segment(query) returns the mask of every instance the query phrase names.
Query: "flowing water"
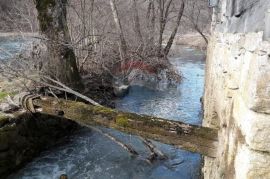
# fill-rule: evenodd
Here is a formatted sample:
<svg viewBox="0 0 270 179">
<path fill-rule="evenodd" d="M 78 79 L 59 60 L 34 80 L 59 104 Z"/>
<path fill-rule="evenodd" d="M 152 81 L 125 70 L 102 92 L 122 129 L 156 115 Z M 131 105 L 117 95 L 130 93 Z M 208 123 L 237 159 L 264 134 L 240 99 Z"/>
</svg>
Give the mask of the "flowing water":
<svg viewBox="0 0 270 179">
<path fill-rule="evenodd" d="M 25 47 L 27 43 L 25 43 L 25 40 L 21 38 L 14 38 L 12 39 L 8 37 L 0 37 L 0 60 L 4 60 L 5 59 L 10 58 L 15 55 L 20 53 L 21 52 L 25 50 Z"/>
<path fill-rule="evenodd" d="M 140 153 L 140 157 L 133 157 L 120 147 L 110 140 L 100 134 L 85 128 L 83 128 L 70 138 L 67 138 L 66 141 L 52 149 L 45 151 L 37 158 L 22 169 L 10 177 L 15 179 L 19 178 L 28 179 L 57 179 L 62 174 L 67 174 L 70 179 L 82 179 L 86 178 L 101 179 L 117 178 L 118 179 L 177 179 L 193 179 L 200 178 L 201 162 L 201 155 L 178 149 L 172 146 L 163 144 L 157 142 L 153 142 L 159 149 L 170 158 L 163 161 L 157 161 L 151 164 L 144 160 L 150 153 L 136 136 L 129 135 L 109 129 L 102 129 L 113 135 L 125 143 L 132 145 L 135 150 Z M 181 54 L 176 57 L 171 57 L 171 62 L 184 77 L 182 82 L 176 88 L 172 88 L 162 91 L 151 90 L 147 88 L 138 86 L 132 86 L 128 95 L 121 99 L 115 100 L 116 108 L 121 110 L 162 117 L 174 120 L 178 120 L 194 124 L 201 125 L 201 107 L 200 98 L 203 94 L 204 70 L 204 56 L 200 51 L 185 47 L 180 47 L 177 54 Z"/>
</svg>

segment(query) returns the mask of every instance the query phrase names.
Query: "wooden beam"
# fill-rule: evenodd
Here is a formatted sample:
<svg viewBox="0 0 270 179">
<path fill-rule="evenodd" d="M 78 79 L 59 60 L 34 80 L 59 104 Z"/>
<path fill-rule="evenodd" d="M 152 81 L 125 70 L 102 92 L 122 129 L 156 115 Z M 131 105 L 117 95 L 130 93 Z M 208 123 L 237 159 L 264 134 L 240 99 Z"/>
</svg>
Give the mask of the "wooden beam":
<svg viewBox="0 0 270 179">
<path fill-rule="evenodd" d="M 26 97 L 21 101 L 24 108 L 33 112 L 38 112 L 69 119 L 85 126 L 91 125 L 97 125 L 115 129 L 127 133 L 141 136 L 146 138 L 155 140 L 167 144 L 173 145 L 179 148 L 194 152 L 200 153 L 207 156 L 212 157 L 216 157 L 217 134 L 217 130 L 215 129 L 188 124 L 178 121 L 174 121 L 156 117 L 125 112 L 120 111 L 101 106 L 95 106 L 79 102 L 53 98 L 51 97 Z"/>
</svg>

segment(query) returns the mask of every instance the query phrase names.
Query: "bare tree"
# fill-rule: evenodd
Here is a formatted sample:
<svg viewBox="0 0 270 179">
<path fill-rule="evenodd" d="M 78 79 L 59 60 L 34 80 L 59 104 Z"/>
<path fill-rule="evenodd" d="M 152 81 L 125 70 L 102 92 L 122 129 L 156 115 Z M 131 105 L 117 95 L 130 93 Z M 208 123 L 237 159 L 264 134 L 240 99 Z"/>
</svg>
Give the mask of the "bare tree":
<svg viewBox="0 0 270 179">
<path fill-rule="evenodd" d="M 0 31 L 7 32 L 7 31 L 26 32 L 37 32 L 38 28 L 36 16 L 36 11 L 33 11 L 34 5 L 32 1 L 33 0 L 27 0 L 23 1 L 13 0 L 5 1 L 7 0 L 2 0 L 0 3 Z"/>
<path fill-rule="evenodd" d="M 190 2 L 189 1 L 188 9 L 184 12 L 186 12 L 184 16 L 185 16 L 188 22 L 187 25 L 200 34 L 205 41 L 207 44 L 208 42 L 208 40 L 206 34 L 209 31 L 210 27 L 209 27 L 211 20 L 212 12 L 210 8 L 209 8 L 207 4 L 207 0 L 194 0 Z M 207 29 L 208 27 L 208 31 Z"/>
<path fill-rule="evenodd" d="M 181 19 L 183 14 L 185 5 L 184 1 L 182 1 L 181 4 L 181 8 L 180 8 L 177 16 L 177 20 L 173 31 L 172 32 L 170 37 L 164 50 L 164 54 L 167 56 L 170 50 L 174 40 L 176 34 L 178 30 L 178 28 L 180 24 Z"/>
<path fill-rule="evenodd" d="M 163 55 L 162 51 L 163 35 L 165 29 L 166 23 L 168 19 L 167 19 L 169 15 L 170 5 L 171 7 L 172 0 L 168 0 L 167 4 L 166 1 L 166 0 L 158 0 L 159 14 L 159 32 L 158 49 L 158 56 L 162 56 Z"/>
<path fill-rule="evenodd" d="M 73 49 L 67 45 L 71 42 L 66 19 L 66 10 L 67 0 L 49 0 L 51 1 L 35 0 L 36 8 L 38 12 L 38 18 L 41 32 L 45 35 L 48 40 L 47 44 L 49 55 L 47 70 L 46 71 L 50 76 L 71 87 L 71 88 L 81 90 L 83 86 L 80 75 L 77 68 L 76 59 Z"/>
<path fill-rule="evenodd" d="M 148 4 L 146 17 L 147 31 L 148 31 L 147 35 L 146 39 L 147 37 L 147 46 L 146 50 L 151 50 L 153 49 L 150 49 L 154 47 L 155 31 L 156 16 L 155 11 L 155 5 L 154 0 L 149 0 Z"/>
<path fill-rule="evenodd" d="M 140 21 L 138 13 L 137 4 L 137 0 L 132 0 L 132 9 L 133 13 L 134 29 L 135 33 L 137 38 L 138 38 L 140 49 L 143 49 L 144 45 L 144 43 L 141 31 Z"/>
<path fill-rule="evenodd" d="M 35 0 L 36 5 L 40 4 L 39 9 L 39 15 L 40 29 L 47 42 L 50 56 L 41 63 L 48 63 L 47 72 L 67 85 L 78 86 L 71 81 L 80 83 L 80 75 L 89 77 L 88 79 L 102 81 L 102 84 L 110 85 L 111 78 L 122 75 L 124 79 L 136 64 L 143 62 L 151 66 L 156 69 L 157 73 L 163 68 L 168 68 L 170 65 L 166 58 L 177 35 L 196 31 L 206 38 L 206 28 L 209 22 L 204 20 L 208 12 L 206 0 L 108 0 L 49 0 L 43 1 L 39 0 Z M 28 13 L 35 4 L 27 3 L 32 0 L 11 0 L 15 5 L 8 4 L 7 0 L 2 0 L 0 3 L 4 4 L 6 11 L 0 12 L 0 17 L 4 17 L 7 11 L 14 17 L 10 19 L 19 28 L 11 27 L 12 31 L 21 31 L 27 29 L 27 31 L 37 31 L 35 25 L 29 27 L 31 23 L 36 24 L 30 17 L 34 15 Z M 130 64 L 129 72 L 123 73 L 119 75 L 115 72 L 118 67 L 126 64 Z M 0 19 L 0 29 L 8 29 L 10 22 Z M 15 18 L 14 14 L 22 14 Z M 23 18 L 22 25 L 18 24 Z M 60 11 L 55 9 L 60 7 Z M 27 2 L 24 6 L 23 2 Z"/>
<path fill-rule="evenodd" d="M 127 46 L 126 42 L 122 28 L 122 26 L 118 15 L 118 11 L 114 0 L 110 0 L 110 4 L 113 15 L 114 20 L 117 31 L 118 35 L 119 33 L 120 43 L 120 54 L 122 61 L 126 60 L 127 56 Z"/>
</svg>

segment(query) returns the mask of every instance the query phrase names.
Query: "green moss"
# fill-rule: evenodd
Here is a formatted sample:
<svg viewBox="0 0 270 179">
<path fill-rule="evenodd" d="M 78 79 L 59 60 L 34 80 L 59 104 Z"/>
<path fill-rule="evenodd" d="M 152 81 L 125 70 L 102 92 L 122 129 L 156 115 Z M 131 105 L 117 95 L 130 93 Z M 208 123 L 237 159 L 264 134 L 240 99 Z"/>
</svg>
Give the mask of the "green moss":
<svg viewBox="0 0 270 179">
<path fill-rule="evenodd" d="M 13 96 L 17 93 L 11 92 L 13 93 L 4 92 L 0 92 L 0 102 L 6 97 L 9 95 L 9 96 Z"/>
<path fill-rule="evenodd" d="M 0 113 L 0 121 L 5 119 L 8 118 L 4 115 Z"/>
<path fill-rule="evenodd" d="M 195 134 L 198 136 L 214 140 L 217 140 L 218 136 L 218 130 L 214 129 L 206 128 L 197 128 L 193 129 Z"/>
<path fill-rule="evenodd" d="M 4 99 L 5 97 L 9 95 L 7 92 L 0 92 L 0 101 Z"/>
<path fill-rule="evenodd" d="M 99 113 L 110 114 L 114 115 L 112 114 L 115 114 L 115 110 L 114 110 L 110 108 L 103 107 L 97 106 L 93 106 L 93 111 Z"/>
<path fill-rule="evenodd" d="M 128 125 L 128 118 L 127 117 L 122 115 L 118 115 L 116 118 L 116 124 L 122 127 L 127 127 Z"/>
<path fill-rule="evenodd" d="M 195 146 L 188 146 L 185 148 L 189 151 L 194 152 L 198 152 L 199 151 L 197 147 Z"/>
</svg>

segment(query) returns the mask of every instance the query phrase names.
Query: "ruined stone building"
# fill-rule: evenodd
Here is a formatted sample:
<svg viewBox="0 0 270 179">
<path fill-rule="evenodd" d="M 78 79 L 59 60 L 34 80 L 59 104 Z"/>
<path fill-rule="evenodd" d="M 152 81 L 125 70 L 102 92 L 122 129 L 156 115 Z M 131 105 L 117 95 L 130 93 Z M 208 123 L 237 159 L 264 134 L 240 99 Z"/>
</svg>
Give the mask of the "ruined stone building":
<svg viewBox="0 0 270 179">
<path fill-rule="evenodd" d="M 203 170 L 205 178 L 254 179 L 270 179 L 270 39 L 270 0 L 219 0 L 210 2 L 214 10 L 212 26 L 212 33 L 208 49 L 205 90 L 204 99 L 204 125 L 210 127 L 219 128 L 219 141 L 217 158 L 213 159 L 205 156 L 205 162 Z"/>
</svg>

